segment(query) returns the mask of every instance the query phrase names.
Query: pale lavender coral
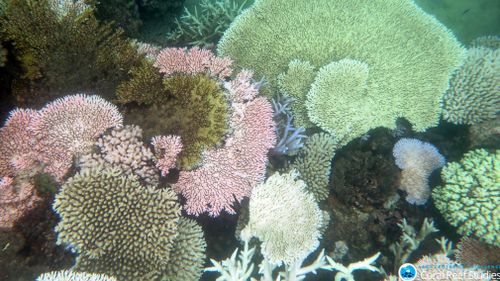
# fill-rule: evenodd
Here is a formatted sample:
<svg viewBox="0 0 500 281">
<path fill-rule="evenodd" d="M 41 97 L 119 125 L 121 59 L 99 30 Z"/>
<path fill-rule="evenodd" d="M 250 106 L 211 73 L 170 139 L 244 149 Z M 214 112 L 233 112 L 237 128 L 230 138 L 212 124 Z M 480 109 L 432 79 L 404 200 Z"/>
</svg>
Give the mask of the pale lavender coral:
<svg viewBox="0 0 500 281">
<path fill-rule="evenodd" d="M 393 155 L 395 158 L 395 163 L 402 171 L 402 175 L 400 184 L 400 188 L 408 193 L 406 199 L 409 203 L 420 205 L 425 204 L 431 193 L 428 181 L 429 176 L 434 170 L 442 167 L 445 163 L 445 158 L 441 155 L 436 147 L 431 144 L 416 139 L 402 138 L 393 146 Z"/>
<path fill-rule="evenodd" d="M 182 150 L 183 147 L 180 136 L 174 136 L 170 135 L 168 136 L 156 136 L 152 138 L 151 144 L 153 145 L 156 156 L 156 166 L 161 172 L 162 176 L 168 175 L 170 169 L 175 168 L 177 157 Z"/>
<path fill-rule="evenodd" d="M 241 71 L 234 80 L 224 83 L 232 100 L 233 113 L 230 122 L 230 127 L 234 129 L 232 135 L 226 139 L 224 147 L 208 150 L 203 152 L 203 162 L 201 166 L 193 170 L 180 172 L 178 182 L 172 186 L 175 192 L 182 194 L 187 200 L 185 208 L 188 214 L 197 215 L 207 212 L 212 216 L 218 216 L 224 210 L 231 214 L 235 213 L 233 206 L 234 201 L 240 202 L 243 198 L 249 196 L 253 187 L 264 179 L 268 150 L 273 147 L 276 139 L 274 131 L 273 111 L 270 103 L 263 97 L 256 97 L 258 92 L 257 85 L 253 84 L 251 79 L 252 73 L 248 71 Z"/>
<path fill-rule="evenodd" d="M 90 96 L 81 94 L 77 94 L 58 99 L 48 104 L 38 112 L 32 123 L 32 128 L 37 137 L 37 144 L 40 150 L 40 160 L 46 164 L 45 171 L 54 175 L 56 179 L 61 180 L 71 166 L 73 158 L 89 151 L 97 138 L 105 131 L 110 128 L 122 125 L 122 116 L 118 111 L 117 107 L 98 96 Z"/>
<path fill-rule="evenodd" d="M 35 134 L 30 127 L 33 121 L 34 117 L 38 115 L 38 112 L 30 109 L 17 109 L 10 112 L 10 115 L 5 124 L 0 130 L 0 176 L 15 176 L 20 170 L 29 169 L 35 166 L 39 157 L 35 146 L 36 142 L 35 138 Z"/>
<path fill-rule="evenodd" d="M 190 49 L 184 48 L 167 48 L 160 51 L 154 64 L 166 77 L 176 73 L 183 74 L 194 75 L 207 73 L 216 78 L 224 79 L 230 76 L 232 71 L 231 67 L 232 63 L 232 60 L 228 58 L 223 58 L 217 57 L 209 50 L 194 47 Z"/>
<path fill-rule="evenodd" d="M 142 141 L 142 131 L 141 127 L 128 125 L 123 127 L 113 129 L 109 134 L 104 135 L 98 139 L 96 145 L 99 150 L 95 153 L 90 153 L 82 156 L 80 162 L 81 170 L 97 168 L 118 168 L 123 174 L 128 175 L 133 174 L 139 177 L 139 179 L 150 185 L 157 185 L 159 180 L 158 174 L 152 162 L 153 154 L 150 149 L 146 147 Z"/>
</svg>

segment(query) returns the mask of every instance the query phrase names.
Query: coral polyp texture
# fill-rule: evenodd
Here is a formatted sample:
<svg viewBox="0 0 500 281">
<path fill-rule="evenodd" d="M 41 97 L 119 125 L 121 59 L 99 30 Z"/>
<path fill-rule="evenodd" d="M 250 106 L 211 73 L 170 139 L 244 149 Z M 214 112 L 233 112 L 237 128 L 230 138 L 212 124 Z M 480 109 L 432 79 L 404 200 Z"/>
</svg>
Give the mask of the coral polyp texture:
<svg viewBox="0 0 500 281">
<path fill-rule="evenodd" d="M 24 170 L 32 168 L 37 165 L 37 160 L 39 159 L 39 155 L 35 146 L 36 142 L 35 137 L 35 133 L 30 128 L 33 122 L 34 117 L 39 114 L 37 111 L 28 109 L 18 109 L 11 111 L 9 117 L 2 128 L 0 128 L 0 176 L 15 176 L 20 170 Z"/>
<path fill-rule="evenodd" d="M 298 173 L 294 170 L 285 174 L 275 174 L 271 176 L 263 183 L 255 187 L 252 191 L 249 206 L 249 222 L 241 234 L 244 240 L 252 236 L 257 237 L 262 243 L 261 250 L 265 259 L 271 263 L 279 265 L 283 263 L 290 265 L 303 260 L 318 247 L 321 236 L 320 229 L 323 222 L 323 217 L 313 195 L 306 191 L 306 183 L 298 178 Z"/>
<path fill-rule="evenodd" d="M 306 190 L 313 195 L 318 202 L 326 199 L 329 195 L 329 183 L 331 168 L 331 163 L 338 145 L 337 141 L 330 135 L 326 133 L 318 133 L 313 135 L 306 141 L 305 148 L 302 149 L 294 162 L 290 166 L 291 169 L 296 169 L 300 174 L 299 178 L 308 184 L 307 185 Z"/>
<path fill-rule="evenodd" d="M 461 67 L 456 70 L 450 81 L 450 88 L 443 97 L 443 118 L 455 124 L 476 124 L 487 120 L 494 119 L 500 110 L 500 48 L 495 49 L 484 47 L 474 47 L 468 50 L 466 58 Z"/>
<path fill-rule="evenodd" d="M 257 85 L 251 81 L 252 72 L 242 71 L 231 81 L 225 83 L 225 87 L 232 98 L 232 106 L 233 112 L 229 124 L 233 131 L 230 136 L 226 138 L 224 147 L 203 150 L 203 161 L 201 166 L 193 170 L 180 172 L 178 182 L 173 185 L 173 189 L 184 196 L 187 200 L 185 208 L 188 214 L 198 215 L 205 212 L 212 216 L 218 216 L 224 210 L 231 214 L 235 213 L 233 206 L 234 201 L 241 202 L 245 196 L 249 196 L 253 187 L 264 180 L 268 150 L 274 146 L 276 138 L 271 104 L 263 97 L 257 97 L 258 90 Z"/>
<path fill-rule="evenodd" d="M 61 222 L 55 227 L 58 234 L 58 243 L 70 245 L 79 253 L 75 269 L 108 274 L 116 277 L 120 280 L 142 280 L 161 275 L 164 270 L 178 233 L 178 222 L 180 215 L 180 206 L 176 200 L 176 195 L 168 189 L 156 189 L 150 186 L 141 186 L 137 178 L 132 175 L 124 175 L 119 169 L 90 169 L 79 173 L 66 181 L 57 195 L 53 207 L 61 217 Z"/>
<path fill-rule="evenodd" d="M 480 240 L 496 246 L 500 246 L 500 151 L 496 150 L 491 152 L 483 149 L 478 149 L 466 153 L 460 162 L 452 162 L 447 164 L 443 169 L 441 174 L 444 185 L 434 188 L 432 192 L 432 196 L 436 206 L 449 223 L 457 227 L 457 231 L 464 236 L 474 236 Z"/>
<path fill-rule="evenodd" d="M 407 192 L 406 200 L 410 203 L 413 204 L 421 205 L 426 203 L 431 194 L 431 190 L 428 182 L 428 178 L 434 170 L 442 167 L 445 163 L 445 159 L 434 145 L 415 139 L 402 138 L 393 146 L 393 153 L 396 164 L 402 170 L 400 186 L 399 188 Z"/>
<path fill-rule="evenodd" d="M 142 140 L 142 131 L 140 127 L 136 126 L 127 125 L 123 127 L 115 128 L 108 133 L 99 138 L 93 153 L 89 153 L 82 156 L 80 160 L 79 167 L 83 169 L 116 168 L 122 171 L 123 175 L 134 175 L 138 177 L 140 181 L 150 185 L 157 185 L 159 181 L 158 173 L 153 164 L 153 154 L 149 148 L 145 146 Z"/>
<path fill-rule="evenodd" d="M 198 48 L 186 49 L 168 48 L 160 51 L 153 65 L 147 63 L 135 71 L 132 80 L 121 85 L 117 94 L 120 102 L 125 103 L 135 103 L 145 105 L 131 114 L 139 118 L 131 117 L 135 123 L 140 122 L 148 138 L 157 135 L 179 135 L 182 139 L 183 149 L 179 157 L 179 163 L 182 168 L 189 169 L 196 167 L 201 159 L 201 150 L 219 145 L 228 131 L 229 109 L 228 97 L 222 83 L 231 73 L 231 60 L 217 57 L 210 51 Z M 143 115 L 147 115 L 146 120 Z"/>
<path fill-rule="evenodd" d="M 23 180 L 18 180 L 8 177 L 0 178 L 0 228 L 12 228 L 18 220 L 34 208 L 41 199 L 37 193 L 34 185 L 27 181 Z"/>
<path fill-rule="evenodd" d="M 156 157 L 156 166 L 161 172 L 162 176 L 166 176 L 169 172 L 170 169 L 175 168 L 176 164 L 177 157 L 182 150 L 183 147 L 180 136 L 170 136 L 157 136 L 153 137 L 151 143 L 154 148 L 154 150 Z"/>
<path fill-rule="evenodd" d="M 186 218 L 180 218 L 178 226 L 178 235 L 175 240 L 173 248 L 170 255 L 170 259 L 164 274 L 166 276 L 161 280 L 168 281 L 184 281 L 199 280 L 202 273 L 205 256 L 206 243 L 204 237 L 202 228 L 193 220 Z"/>
<path fill-rule="evenodd" d="M 172 185 L 173 189 L 187 199 L 185 207 L 188 214 L 197 215 L 207 212 L 213 216 L 217 216 L 224 210 L 231 214 L 235 213 L 232 204 L 249 195 L 252 188 L 264 179 L 268 150 L 274 146 L 276 140 L 272 106 L 264 97 L 258 97 L 260 85 L 252 80 L 252 72 L 244 70 L 229 79 L 232 72 L 230 59 L 217 57 L 209 51 L 195 47 L 191 49 L 181 48 L 168 48 L 160 51 L 154 64 L 160 74 L 162 85 L 150 94 L 141 93 L 137 88 L 152 89 L 146 85 L 151 82 L 158 85 L 158 78 L 137 81 L 137 85 L 144 84 L 144 88 L 135 85 L 130 93 L 125 85 L 118 94 L 119 100 L 124 103 L 136 102 L 145 106 L 132 111 L 148 129 L 146 135 L 174 135 L 180 137 L 182 144 L 176 166 L 181 170 L 178 181 Z M 162 155 L 166 150 L 156 151 L 157 165 L 165 175 L 174 164 L 171 155 Z M 147 112 L 147 118 L 139 117 Z M 179 149 L 179 143 L 172 148 Z M 156 145 L 160 139 L 155 139 Z M 149 71 L 155 71 L 149 67 Z"/>
<path fill-rule="evenodd" d="M 59 180 L 63 177 L 71 166 L 74 156 L 78 157 L 89 151 L 95 141 L 106 129 L 122 125 L 122 117 L 117 107 L 100 97 L 99 96 L 78 94 L 64 97 L 56 100 L 48 104 L 43 108 L 39 112 L 33 120 L 31 127 L 37 137 L 37 144 L 40 148 L 40 156 L 42 161 L 46 164 L 45 171 L 52 174 Z"/>
<path fill-rule="evenodd" d="M 83 272 L 79 272 L 68 270 L 64 270 L 60 271 L 56 271 L 42 274 L 35 281 L 118 281 L 114 277 L 110 277 L 102 274 L 89 273 Z"/>
<path fill-rule="evenodd" d="M 366 78 L 362 92 L 358 79 L 362 73 L 349 77 L 333 79 L 343 83 L 326 85 L 328 75 L 340 75 L 324 70 L 321 89 L 316 87 L 314 99 L 321 99 L 332 108 L 326 112 L 309 106 L 309 116 L 321 121 L 320 126 L 341 139 L 347 136 L 347 140 L 360 136 L 363 129 L 381 127 L 395 128 L 395 120 L 401 116 L 409 120 L 417 132 L 437 125 L 440 115 L 440 99 L 447 88 L 450 74 L 461 62 L 464 50 L 450 31 L 434 18 L 424 12 L 411 0 L 372 1 L 339 1 L 321 0 L 312 5 L 307 1 L 295 0 L 258 0 L 239 16 L 225 33 L 218 46 L 219 54 L 233 58 L 235 69 L 250 68 L 255 70 L 257 79 L 264 77 L 269 83 L 268 93 L 276 93 L 278 76 L 286 71 L 290 62 L 297 59 L 318 69 L 345 59 L 359 62 L 348 73 L 363 72 Z M 296 88 L 309 89 L 310 85 L 305 86 Z"/>
<path fill-rule="evenodd" d="M 365 63 L 360 61 L 349 59 L 343 59 L 337 62 L 333 62 L 323 67 L 319 70 L 308 94 L 306 101 L 306 106 L 309 118 L 314 123 L 324 130 L 341 139 L 345 144 L 354 138 L 362 135 L 372 128 L 373 124 L 366 122 L 366 116 L 370 116 L 371 108 L 376 101 L 367 96 L 367 92 L 369 73 L 369 66 Z M 346 123 L 346 117 L 351 120 Z M 345 98 L 348 97 L 349 101 Z"/>
</svg>

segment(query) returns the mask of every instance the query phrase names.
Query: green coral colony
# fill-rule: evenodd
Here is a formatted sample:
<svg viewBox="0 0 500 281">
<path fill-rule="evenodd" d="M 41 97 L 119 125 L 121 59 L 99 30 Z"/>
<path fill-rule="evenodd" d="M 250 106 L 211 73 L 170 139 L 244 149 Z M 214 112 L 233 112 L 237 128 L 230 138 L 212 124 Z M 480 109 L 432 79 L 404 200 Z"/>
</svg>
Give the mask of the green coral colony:
<svg viewBox="0 0 500 281">
<path fill-rule="evenodd" d="M 318 279 L 355 281 L 354 270 L 358 280 L 396 280 L 400 264 L 417 263 L 420 270 L 430 263 L 464 264 L 467 274 L 485 274 L 476 280 L 490 280 L 492 271 L 480 266 L 500 266 L 500 257 L 475 258 L 476 266 L 467 261 L 482 249 L 498 253 L 500 248 L 500 162 L 498 114 L 500 110 L 500 36 L 482 36 L 464 46 L 439 20 L 419 7 L 426 0 L 195 0 L 0 0 L 0 75 L 2 93 L 7 93 L 12 106 L 38 108 L 59 97 L 58 102 L 73 101 L 72 124 L 64 124 L 63 112 L 50 130 L 67 133 L 81 150 L 65 159 L 67 152 L 48 141 L 41 145 L 42 133 L 33 129 L 48 110 L 15 109 L 0 130 L 0 269 L 0 279 L 50 281 L 73 280 L 198 281 L 206 271 L 217 281 L 281 280 L 295 281 L 323 271 Z M 234 210 L 217 206 L 218 201 L 204 200 L 200 211 L 190 213 L 186 205 L 213 195 L 230 194 Z M 83 138 L 93 121 L 115 110 L 116 124 L 103 127 L 91 141 Z M 429 164 L 429 150 L 449 160 L 437 174 L 423 176 L 420 167 Z M 411 139 L 403 150 L 404 162 L 389 152 L 398 140 L 414 136 L 437 144 L 426 143 L 427 152 L 414 145 L 421 140 Z M 403 199 L 402 182 L 417 195 L 425 192 L 425 200 L 417 205 Z M 459 236 L 462 244 L 473 239 L 475 247 L 457 247 L 445 237 L 431 241 L 432 234 Z M 212 237 L 215 225 L 231 230 L 238 212 L 237 235 Z M 74 164 L 55 178 L 46 167 L 60 168 L 62 158 Z M 427 216 L 438 210 L 443 219 L 436 225 Z M 39 223 L 43 209 L 51 204 L 50 218 Z M 252 143 L 259 136 L 275 144 Z M 48 158 L 31 158 L 42 149 Z M 208 208 L 218 208 L 228 213 L 213 212 L 206 216 Z M 16 265 L 28 272 L 18 278 Z M 85 112 L 85 104 L 92 104 L 95 112 Z M 188 187 L 191 177 L 198 177 L 195 186 Z M 261 165 L 263 170 L 252 174 L 251 168 Z M 446 129 L 460 132 L 448 138 Z M 43 266 L 36 255 L 45 256 Z"/>
</svg>

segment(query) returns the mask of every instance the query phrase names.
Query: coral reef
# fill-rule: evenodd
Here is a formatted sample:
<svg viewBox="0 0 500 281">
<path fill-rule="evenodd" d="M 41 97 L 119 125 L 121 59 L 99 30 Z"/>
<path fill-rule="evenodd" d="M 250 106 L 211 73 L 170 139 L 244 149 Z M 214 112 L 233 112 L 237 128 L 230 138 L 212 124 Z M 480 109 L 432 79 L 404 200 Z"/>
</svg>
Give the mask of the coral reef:
<svg viewBox="0 0 500 281">
<path fill-rule="evenodd" d="M 39 276 L 35 281 L 118 281 L 113 277 L 109 277 L 105 275 L 101 274 L 88 273 L 82 272 L 78 272 L 66 270 L 58 271 L 53 272 L 45 273 Z"/>
<path fill-rule="evenodd" d="M 319 202 L 325 199 L 329 196 L 329 186 L 331 162 L 338 144 L 333 137 L 325 133 L 318 133 L 313 135 L 306 141 L 305 146 L 299 153 L 299 154 L 295 160 L 289 167 L 291 169 L 296 169 L 299 173 L 299 178 L 307 184 L 306 189 L 308 192 L 314 195 L 316 201 Z"/>
<path fill-rule="evenodd" d="M 34 118 L 30 128 L 37 137 L 36 144 L 40 152 L 39 159 L 46 164 L 44 170 L 49 173 L 54 175 L 59 181 L 65 175 L 73 163 L 73 157 L 78 157 L 87 152 L 89 152 L 94 142 L 106 129 L 122 125 L 123 118 L 117 107 L 98 96 L 94 95 L 90 96 L 81 94 L 64 97 L 49 103 L 43 108 L 39 112 Z"/>
<path fill-rule="evenodd" d="M 161 280 L 170 281 L 186 281 L 199 280 L 203 270 L 203 265 L 205 258 L 205 252 L 206 244 L 201 227 L 194 221 L 186 218 L 181 217 L 178 224 L 178 236 L 175 238 L 173 247 L 170 254 L 170 259 L 166 267 L 163 279 Z"/>
<path fill-rule="evenodd" d="M 431 190 L 428 181 L 428 179 L 433 171 L 443 166 L 446 162 L 444 157 L 439 152 L 437 148 L 431 144 L 416 139 L 402 138 L 394 145 L 393 152 L 396 164 L 402 171 L 400 186 L 399 188 L 407 192 L 406 202 L 407 201 L 412 204 L 421 205 L 426 203 L 431 194 Z"/>
<path fill-rule="evenodd" d="M 324 85 L 321 90 L 326 112 L 311 112 L 312 105 L 308 106 L 309 117 L 316 115 L 316 121 L 333 123 L 322 127 L 342 140 L 348 135 L 345 142 L 366 133 L 367 129 L 382 126 L 395 129 L 395 119 L 403 117 L 412 123 L 414 131 L 422 131 L 437 124 L 440 116 L 440 102 L 442 95 L 447 88 L 450 74 L 461 61 L 464 50 L 450 32 L 440 23 L 417 7 L 411 0 L 396 0 L 380 2 L 368 1 L 345 2 L 341 1 L 318 1 L 315 6 L 307 2 L 283 0 L 279 1 L 259 0 L 241 14 L 224 34 L 218 46 L 218 53 L 233 58 L 236 69 L 245 68 L 254 68 L 257 78 L 265 77 L 269 82 L 268 94 L 277 93 L 277 80 L 279 75 L 284 72 L 291 61 L 297 59 L 318 68 L 324 67 L 321 81 L 328 82 L 332 70 L 345 59 L 360 61 L 352 71 L 366 70 L 366 81 L 359 81 L 345 77 L 342 84 Z M 315 83 L 321 83 L 318 72 Z M 394 44 L 394 42 L 406 42 L 403 44 Z M 359 83 L 366 83 L 363 89 Z M 403 19 L 394 22 L 394 18 Z"/>
<path fill-rule="evenodd" d="M 492 49 L 484 47 L 475 47 L 467 50 L 467 56 L 461 67 L 456 70 L 450 80 L 450 87 L 443 97 L 443 119 L 456 124 L 477 124 L 490 119 L 494 119 L 500 110 L 500 48 Z"/>
<path fill-rule="evenodd" d="M 457 231 L 463 235 L 476 237 L 480 240 L 496 246 L 500 246 L 500 216 L 498 216 L 500 211 L 499 182 L 500 180 L 499 175 L 500 151 L 496 150 L 492 152 L 482 149 L 477 149 L 466 153 L 460 162 L 451 162 L 445 165 L 441 173 L 444 184 L 433 189 L 432 196 L 434 203 L 448 222 L 457 227 Z"/>
<path fill-rule="evenodd" d="M 153 154 L 149 148 L 145 147 L 142 141 L 142 130 L 137 126 L 132 126 L 128 125 L 120 128 L 115 128 L 98 139 L 93 153 L 88 153 L 82 156 L 79 162 L 80 169 L 91 169 L 114 168 L 118 169 L 125 175 L 136 175 L 140 181 L 148 185 L 157 185 L 159 181 L 159 177 L 156 170 L 152 164 Z"/>
<path fill-rule="evenodd" d="M 173 31 L 167 34 L 167 40 L 172 43 L 186 45 L 207 47 L 211 44 L 216 44 L 224 32 L 234 20 L 242 11 L 246 6 L 246 1 L 230 0 L 202 0 L 194 6 L 192 12 L 189 8 L 184 8 L 184 13 L 175 21 L 176 27 Z"/>
<path fill-rule="evenodd" d="M 318 247 L 320 235 L 319 230 L 323 222 L 322 214 L 313 196 L 306 191 L 306 183 L 298 178 L 298 173 L 294 170 L 285 174 L 275 174 L 269 177 L 265 183 L 256 186 L 252 191 L 249 207 L 249 221 L 246 227 L 242 231 L 243 240 L 249 240 L 244 237 L 256 237 L 262 242 L 261 251 L 265 259 L 271 263 L 279 265 L 283 263 L 290 265 L 303 260 Z"/>
<path fill-rule="evenodd" d="M 56 228 L 58 235 L 58 243 L 71 245 L 79 254 L 76 266 L 76 270 L 109 274 L 123 280 L 136 280 L 156 276 L 161 276 L 178 234 L 178 222 L 180 214 L 180 206 L 177 202 L 175 194 L 168 189 L 156 190 L 152 187 L 144 187 L 140 185 L 136 177 L 132 175 L 123 175 L 122 171 L 115 169 L 108 169 L 100 170 L 93 169 L 82 171 L 66 181 L 57 195 L 53 207 L 61 217 L 61 221 Z"/>
<path fill-rule="evenodd" d="M 26 0 L 9 1 L 5 11 L 0 19 L 1 27 L 0 32 L 4 40 L 12 43 L 12 55 L 20 66 L 15 78 L 16 82 L 11 88 L 19 103 L 31 105 L 39 105 L 48 97 L 60 96 L 65 94 L 91 90 L 96 91 L 105 96 L 112 97 L 117 85 L 128 78 L 128 71 L 133 66 L 139 65 L 142 59 L 132 45 L 122 37 L 122 31 L 114 29 L 111 24 L 100 24 L 89 9 L 80 15 L 74 10 L 69 11 L 65 16 L 61 17 L 49 6 L 49 0 L 34 1 Z"/>
<path fill-rule="evenodd" d="M 307 112 L 307 108 L 303 105 L 306 101 L 310 85 L 313 83 L 316 75 L 315 68 L 309 61 L 291 60 L 286 71 L 277 76 L 277 85 L 279 92 L 292 99 L 291 107 L 296 125 L 308 128 L 315 126 L 309 119 Z"/>
</svg>

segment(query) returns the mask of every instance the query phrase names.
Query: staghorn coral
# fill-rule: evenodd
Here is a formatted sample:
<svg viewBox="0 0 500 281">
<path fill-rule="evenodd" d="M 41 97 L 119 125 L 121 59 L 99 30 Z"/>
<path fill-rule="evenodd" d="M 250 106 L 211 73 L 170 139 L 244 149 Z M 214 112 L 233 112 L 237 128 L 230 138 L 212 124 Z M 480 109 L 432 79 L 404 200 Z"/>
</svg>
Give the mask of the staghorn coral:
<svg viewBox="0 0 500 281">
<path fill-rule="evenodd" d="M 204 239 L 203 232 L 200 226 L 193 220 L 185 218 L 180 218 L 178 225 L 178 235 L 175 239 L 173 248 L 170 254 L 170 259 L 165 270 L 164 276 L 161 280 L 168 281 L 186 281 L 199 280 L 202 273 L 205 256 L 206 243 Z"/>
<path fill-rule="evenodd" d="M 306 189 L 309 193 L 313 194 L 316 201 L 319 202 L 325 199 L 329 196 L 329 183 L 331 163 L 336 149 L 338 145 L 336 139 L 326 133 L 318 133 L 311 136 L 307 141 L 304 147 L 299 153 L 295 161 L 288 168 L 297 170 L 300 174 L 299 178 L 307 184 Z"/>
<path fill-rule="evenodd" d="M 433 189 L 432 194 L 433 199 L 436 206 L 449 223 L 455 226 L 460 234 L 468 236 L 474 236 L 480 240 L 496 246 L 500 246 L 500 165 L 500 151 L 496 150 L 492 152 L 482 149 L 478 149 L 467 152 L 459 162 L 453 162 L 446 164 L 441 173 L 444 184 Z"/>
<path fill-rule="evenodd" d="M 173 189 L 187 199 L 185 208 L 188 214 L 199 215 L 207 211 L 212 216 L 218 216 L 224 210 L 231 214 L 235 213 L 233 206 L 234 201 L 241 202 L 245 196 L 249 196 L 252 188 L 263 180 L 267 161 L 267 152 L 273 147 L 276 140 L 272 109 L 270 103 L 263 97 L 257 97 L 258 91 L 257 85 L 251 81 L 252 73 L 247 71 L 239 72 L 234 80 L 225 83 L 225 87 L 232 98 L 232 106 L 233 112 L 228 126 L 234 130 L 229 137 L 225 139 L 225 145 L 220 148 L 206 149 L 203 153 L 203 162 L 199 167 L 190 171 L 180 171 L 178 182 L 173 185 Z"/>
<path fill-rule="evenodd" d="M 82 272 L 78 272 L 67 270 L 60 271 L 56 271 L 45 273 L 39 276 L 35 281 L 118 281 L 113 277 L 109 277 L 105 275 L 101 274 L 90 273 Z"/>
<path fill-rule="evenodd" d="M 66 16 L 61 17 L 49 6 L 49 0 L 34 1 L 30 0 L 9 0 L 4 14 L 0 19 L 2 36 L 13 43 L 12 55 L 18 60 L 22 68 L 21 72 L 15 75 L 20 77 L 12 88 L 18 100 L 33 104 L 38 104 L 49 96 L 59 96 L 63 93 L 86 91 L 92 90 L 106 96 L 113 96 L 117 85 L 128 78 L 128 72 L 132 66 L 138 66 L 143 58 L 137 54 L 135 48 L 122 37 L 122 31 L 114 29 L 111 24 L 100 24 L 88 9 L 80 15 L 74 10 L 69 11 Z M 28 85 L 32 88 L 29 92 L 25 90 Z"/>
<path fill-rule="evenodd" d="M 355 60 L 367 66 L 366 91 L 354 95 L 359 84 L 347 77 L 342 81 L 346 84 L 325 86 L 323 97 L 331 96 L 323 102 L 330 104 L 329 115 L 309 111 L 309 117 L 317 114 L 317 119 L 331 124 L 320 125 L 338 138 L 344 140 L 343 134 L 349 133 L 346 142 L 365 133 L 366 129 L 380 127 L 396 128 L 395 119 L 403 117 L 409 120 L 416 131 L 422 131 L 437 124 L 441 113 L 439 104 L 443 93 L 447 88 L 450 74 L 462 59 L 464 50 L 451 33 L 433 17 L 425 13 L 410 0 L 370 1 L 334 1 L 326 0 L 316 1 L 315 5 L 299 0 L 258 0 L 241 14 L 225 33 L 218 45 L 219 54 L 233 58 L 236 69 L 247 68 L 254 69 L 257 78 L 265 77 L 269 82 L 268 95 L 277 93 L 277 77 L 285 71 L 290 62 L 296 59 L 309 63 L 317 69 L 345 59 Z M 346 93 L 340 97 L 333 93 Z M 308 89 L 307 85 L 300 88 Z"/>
<path fill-rule="evenodd" d="M 94 153 L 89 153 L 82 156 L 80 160 L 79 166 L 82 170 L 98 168 L 115 168 L 120 170 L 125 175 L 136 175 L 140 181 L 150 185 L 157 185 L 160 180 L 152 162 L 153 154 L 150 149 L 145 146 L 142 141 L 142 131 L 140 127 L 127 125 L 123 127 L 114 129 L 110 132 L 99 138 L 96 144 L 97 148 Z"/>
<path fill-rule="evenodd" d="M 110 128 L 122 125 L 122 117 L 117 107 L 98 96 L 94 95 L 90 96 L 81 94 L 64 97 L 49 103 L 43 108 L 39 112 L 34 118 L 30 127 L 36 136 L 37 146 L 40 152 L 40 160 L 46 164 L 45 171 L 54 175 L 56 179 L 61 180 L 73 163 L 73 157 L 79 157 L 83 154 L 89 152 L 95 140 L 105 131 Z"/>
<path fill-rule="evenodd" d="M 178 233 L 178 222 L 180 215 L 180 207 L 173 192 L 167 189 L 156 190 L 152 187 L 144 187 L 140 185 L 137 177 L 130 175 L 125 175 L 118 169 L 108 169 L 100 170 L 93 169 L 82 171 L 66 181 L 57 195 L 53 207 L 62 219 L 56 227 L 58 234 L 58 243 L 71 245 L 79 254 L 75 268 L 77 270 L 109 274 L 123 280 L 140 280 L 160 276 L 168 261 Z"/>
<path fill-rule="evenodd" d="M 455 71 L 450 81 L 450 87 L 443 97 L 443 118 L 448 121 L 457 124 L 477 124 L 490 119 L 494 119 L 500 110 L 500 48 L 493 49 L 485 47 L 474 47 L 468 50 L 466 58 L 461 67 Z"/>
<path fill-rule="evenodd" d="M 208 0 L 203 0 L 195 6 L 193 12 L 186 8 L 180 18 L 175 20 L 176 28 L 167 34 L 167 40 L 174 43 L 183 45 L 200 46 L 205 46 L 217 43 L 223 33 L 246 6 L 247 1 L 225 0 L 218 0 L 214 1 Z"/>
<path fill-rule="evenodd" d="M 470 47 L 473 48 L 483 47 L 493 49 L 499 49 L 500 47 L 500 36 L 483 36 L 476 38 L 471 42 Z"/>
<path fill-rule="evenodd" d="M 416 139 L 402 138 L 393 146 L 393 154 L 396 164 L 402 171 L 400 186 L 399 188 L 407 192 L 406 201 L 412 204 L 422 205 L 426 203 L 431 194 L 430 185 L 429 187 L 428 179 L 434 170 L 442 167 L 445 163 L 445 159 L 433 145 Z"/>
<path fill-rule="evenodd" d="M 242 236 L 244 240 L 252 236 L 257 237 L 262 243 L 261 250 L 264 257 L 269 263 L 279 265 L 283 263 L 290 265 L 298 261 L 302 261 L 319 246 L 320 230 L 323 221 L 322 214 L 313 196 L 306 191 L 306 185 L 304 181 L 298 179 L 298 174 L 295 170 L 285 174 L 275 174 L 271 176 L 263 183 L 256 186 L 252 191 L 249 204 L 249 211 L 250 215 L 248 224 L 242 231 Z"/>
</svg>

